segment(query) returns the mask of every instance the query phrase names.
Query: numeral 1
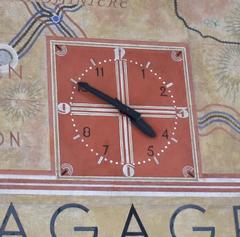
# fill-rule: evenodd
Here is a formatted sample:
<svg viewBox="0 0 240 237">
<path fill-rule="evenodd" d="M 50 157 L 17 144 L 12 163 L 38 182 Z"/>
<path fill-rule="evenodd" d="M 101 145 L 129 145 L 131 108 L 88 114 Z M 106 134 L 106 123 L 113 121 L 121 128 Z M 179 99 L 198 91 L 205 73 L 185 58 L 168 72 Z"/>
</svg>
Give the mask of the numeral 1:
<svg viewBox="0 0 240 237">
<path fill-rule="evenodd" d="M 97 66 L 96 70 L 97 76 L 99 77 L 101 77 L 99 76 L 104 77 L 104 71 L 103 67 L 99 68 Z"/>
<path fill-rule="evenodd" d="M 142 74 L 144 80 L 145 78 L 145 69 L 142 69 Z"/>
</svg>

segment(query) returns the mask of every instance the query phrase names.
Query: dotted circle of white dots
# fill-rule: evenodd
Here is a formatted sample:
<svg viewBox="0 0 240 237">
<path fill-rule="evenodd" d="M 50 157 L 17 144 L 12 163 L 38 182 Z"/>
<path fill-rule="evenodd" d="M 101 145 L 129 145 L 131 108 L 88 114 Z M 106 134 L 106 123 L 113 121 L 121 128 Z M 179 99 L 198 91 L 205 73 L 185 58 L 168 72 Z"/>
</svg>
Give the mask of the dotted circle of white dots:
<svg viewBox="0 0 240 237">
<path fill-rule="evenodd" d="M 89 148 L 89 149 L 93 154 L 95 151 L 96 158 L 97 156 L 100 160 L 102 156 L 92 148 L 90 146 L 88 143 L 86 143 L 85 139 L 81 139 L 81 143 L 85 143 L 85 147 Z M 154 157 L 148 157 L 147 160 L 137 161 L 137 163 L 132 164 L 141 166 L 140 165 L 149 163 L 154 161 Z M 166 146 L 165 144 L 159 152 L 158 151 L 156 157 L 161 157 L 161 153 L 164 153 L 172 143 L 168 141 Z M 105 162 L 109 162 L 110 164 L 119 165 L 125 165 L 125 163 L 115 162 L 113 160 L 109 160 L 105 155 L 103 161 Z M 152 69 L 148 69 L 152 74 L 155 77 L 159 80 L 160 80 L 164 79 L 157 73 Z M 104 59 L 103 61 L 99 61 L 99 62 L 95 64 L 101 65 L 104 63 L 110 62 L 114 62 L 114 60 L 110 59 Z M 144 65 L 139 63 L 138 61 L 130 60 L 128 61 L 133 64 L 138 65 L 143 68 L 145 66 Z M 174 131 L 170 133 L 172 134 L 170 135 L 175 136 L 175 132 L 177 130 L 177 127 L 175 127 L 179 124 L 175 121 L 174 124 L 175 126 L 173 127 Z M 176 102 L 173 95 L 171 94 L 170 97 L 172 102 L 174 106 L 173 106 L 175 110 L 177 109 L 175 105 L 174 105 Z M 84 72 L 88 73 L 90 71 L 94 69 L 96 67 L 89 66 Z M 80 81 L 84 79 L 85 73 L 83 73 L 82 72 L 81 77 L 78 77 L 78 81 Z M 72 95 L 74 95 L 75 94 L 76 86 L 73 87 Z M 73 127 L 77 127 L 76 126 L 74 119 L 72 119 Z M 162 84 L 165 85 L 168 83 L 166 81 L 162 81 Z M 72 100 L 75 98 L 72 96 L 71 95 L 70 100 Z M 172 93 L 171 89 L 170 91 L 169 89 L 167 93 Z M 76 128 L 75 132 L 78 133 L 78 131 Z M 176 121 L 178 119 L 177 115 L 176 117 Z"/>
</svg>

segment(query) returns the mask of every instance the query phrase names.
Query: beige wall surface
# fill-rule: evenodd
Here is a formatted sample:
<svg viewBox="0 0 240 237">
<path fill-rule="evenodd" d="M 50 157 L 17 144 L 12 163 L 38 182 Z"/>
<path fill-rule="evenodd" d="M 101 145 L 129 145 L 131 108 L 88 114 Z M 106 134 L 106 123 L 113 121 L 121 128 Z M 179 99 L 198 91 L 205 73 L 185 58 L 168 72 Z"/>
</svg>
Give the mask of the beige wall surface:
<svg viewBox="0 0 240 237">
<path fill-rule="evenodd" d="M 4 231 L 18 231 L 24 236 L 39 236 L 55 236 L 59 237 L 68 236 L 92 236 L 98 232 L 98 236 L 110 237 L 131 236 L 149 236 L 156 237 L 160 236 L 171 237 L 175 236 L 179 237 L 186 236 L 184 237 L 219 236 L 234 237 L 239 235 L 239 210 L 240 212 L 239 198 L 229 197 L 215 197 L 211 198 L 201 197 L 153 197 L 93 196 L 65 196 L 17 195 L 13 196 L 9 195 L 1 195 L 0 220 L 7 218 L 7 223 L 1 226 L 0 232 L 3 236 Z M 85 228 L 85 232 L 78 229 L 74 231 L 74 227 L 81 227 Z M 92 229 L 87 231 L 87 227 L 91 227 Z"/>
</svg>

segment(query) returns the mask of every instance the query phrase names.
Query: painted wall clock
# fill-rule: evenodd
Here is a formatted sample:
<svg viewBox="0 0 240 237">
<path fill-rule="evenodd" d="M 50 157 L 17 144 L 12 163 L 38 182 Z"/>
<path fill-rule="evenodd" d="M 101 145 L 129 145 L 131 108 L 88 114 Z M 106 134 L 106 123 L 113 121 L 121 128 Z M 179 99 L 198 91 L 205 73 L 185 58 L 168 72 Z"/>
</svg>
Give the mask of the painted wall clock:
<svg viewBox="0 0 240 237">
<path fill-rule="evenodd" d="M 51 77 L 50 82 L 52 90 L 52 98 L 50 111 L 53 115 L 54 130 L 52 131 L 54 138 L 58 174 L 59 178 L 69 178 L 82 179 L 87 178 L 140 179 L 146 180 L 151 179 L 188 179 L 196 179 L 198 171 L 197 162 L 197 144 L 195 136 L 195 130 L 193 104 L 191 92 L 191 76 L 189 70 L 189 59 L 187 46 L 183 44 L 166 44 L 139 42 L 84 40 L 78 40 L 50 39 Z M 131 117 L 131 112 L 135 113 L 147 129 L 136 126 L 136 117 Z M 103 94 L 112 100 L 119 102 L 115 106 L 107 100 L 99 97 L 98 93 Z M 126 109 L 130 110 L 129 114 L 119 107 L 119 103 Z"/>
</svg>

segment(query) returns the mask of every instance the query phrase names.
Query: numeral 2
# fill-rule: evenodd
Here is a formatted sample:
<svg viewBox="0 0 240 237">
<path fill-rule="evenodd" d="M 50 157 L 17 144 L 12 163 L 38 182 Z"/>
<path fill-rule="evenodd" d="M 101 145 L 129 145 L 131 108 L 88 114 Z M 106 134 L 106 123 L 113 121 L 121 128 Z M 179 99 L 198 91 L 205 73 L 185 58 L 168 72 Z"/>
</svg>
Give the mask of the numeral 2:
<svg viewBox="0 0 240 237">
<path fill-rule="evenodd" d="M 166 93 L 166 88 L 167 87 L 163 86 L 161 87 L 160 88 L 160 96 L 168 96 Z"/>
</svg>

